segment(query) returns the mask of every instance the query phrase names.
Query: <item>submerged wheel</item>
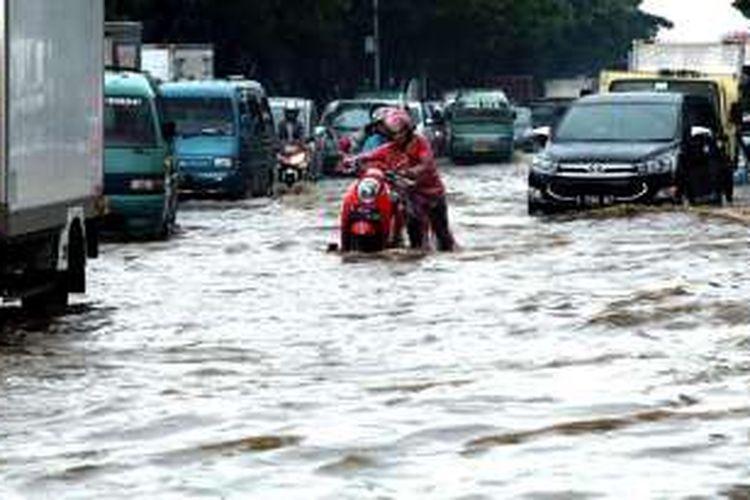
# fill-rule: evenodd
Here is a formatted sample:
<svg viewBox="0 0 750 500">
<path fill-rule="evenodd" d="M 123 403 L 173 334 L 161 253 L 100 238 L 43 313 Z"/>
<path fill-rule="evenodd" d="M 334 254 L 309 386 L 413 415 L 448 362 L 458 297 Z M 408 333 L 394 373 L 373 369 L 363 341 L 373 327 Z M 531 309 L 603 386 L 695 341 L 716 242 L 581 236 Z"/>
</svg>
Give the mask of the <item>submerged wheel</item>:
<svg viewBox="0 0 750 500">
<path fill-rule="evenodd" d="M 31 314 L 52 315 L 58 315 L 64 313 L 68 305 L 69 296 L 64 275 L 59 275 L 53 281 L 49 288 L 44 291 L 22 298 L 22 308 L 27 312 Z"/>
<path fill-rule="evenodd" d="M 351 238 L 351 251 L 363 253 L 377 253 L 385 250 L 385 245 L 382 237 L 378 235 L 373 236 L 355 236 Z"/>
<path fill-rule="evenodd" d="M 263 170 L 253 172 L 251 176 L 251 193 L 253 197 L 262 197 L 271 195 L 273 191 L 274 177 L 273 170 L 268 168 Z"/>
<path fill-rule="evenodd" d="M 729 169 L 725 174 L 723 194 L 725 199 L 727 203 L 731 204 L 734 199 L 734 174 L 733 170 Z"/>
<path fill-rule="evenodd" d="M 534 199 L 530 194 L 527 199 L 527 207 L 528 215 L 533 216 L 546 215 L 548 211 L 546 206 Z"/>
</svg>

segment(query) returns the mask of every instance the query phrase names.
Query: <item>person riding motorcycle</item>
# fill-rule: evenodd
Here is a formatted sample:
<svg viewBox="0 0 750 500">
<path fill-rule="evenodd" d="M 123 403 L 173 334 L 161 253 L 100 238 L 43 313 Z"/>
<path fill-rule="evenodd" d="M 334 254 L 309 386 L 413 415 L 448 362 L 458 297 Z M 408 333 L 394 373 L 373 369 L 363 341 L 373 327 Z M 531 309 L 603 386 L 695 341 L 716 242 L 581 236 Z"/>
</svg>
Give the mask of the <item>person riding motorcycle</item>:
<svg viewBox="0 0 750 500">
<path fill-rule="evenodd" d="M 372 151 L 358 156 L 358 162 L 376 162 L 385 166 L 386 172 L 393 172 L 415 182 L 409 194 L 410 202 L 414 209 L 407 216 L 407 230 L 412 248 L 424 248 L 426 243 L 426 227 L 431 228 L 436 238 L 439 251 L 453 251 L 457 247 L 450 229 L 445 186 L 441 178 L 433 152 L 428 140 L 415 132 L 416 127 L 408 112 L 399 108 L 391 108 L 384 112 L 382 122 L 383 129 L 390 142 Z"/>
<path fill-rule="evenodd" d="M 284 109 L 284 117 L 278 125 L 278 134 L 279 140 L 283 143 L 304 141 L 305 137 L 304 126 L 300 123 L 299 118 L 300 110 L 292 105 L 287 105 Z"/>
</svg>

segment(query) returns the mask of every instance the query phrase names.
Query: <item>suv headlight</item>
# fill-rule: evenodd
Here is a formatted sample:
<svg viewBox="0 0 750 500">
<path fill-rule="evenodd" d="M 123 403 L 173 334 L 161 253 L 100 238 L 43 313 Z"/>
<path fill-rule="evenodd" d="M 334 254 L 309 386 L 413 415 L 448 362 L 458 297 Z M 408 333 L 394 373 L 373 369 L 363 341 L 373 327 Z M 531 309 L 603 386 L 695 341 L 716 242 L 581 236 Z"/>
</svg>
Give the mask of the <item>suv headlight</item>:
<svg viewBox="0 0 750 500">
<path fill-rule="evenodd" d="M 673 150 L 636 165 L 639 172 L 647 174 L 667 174 L 676 172 L 677 167 L 679 152 L 678 150 Z"/>
<path fill-rule="evenodd" d="M 232 168 L 234 165 L 234 160 L 231 158 L 215 158 L 214 161 L 214 167 L 219 168 Z"/>
<path fill-rule="evenodd" d="M 558 167 L 558 163 L 546 154 L 542 153 L 534 157 L 532 162 L 531 169 L 536 172 L 547 174 L 555 173 Z"/>
</svg>

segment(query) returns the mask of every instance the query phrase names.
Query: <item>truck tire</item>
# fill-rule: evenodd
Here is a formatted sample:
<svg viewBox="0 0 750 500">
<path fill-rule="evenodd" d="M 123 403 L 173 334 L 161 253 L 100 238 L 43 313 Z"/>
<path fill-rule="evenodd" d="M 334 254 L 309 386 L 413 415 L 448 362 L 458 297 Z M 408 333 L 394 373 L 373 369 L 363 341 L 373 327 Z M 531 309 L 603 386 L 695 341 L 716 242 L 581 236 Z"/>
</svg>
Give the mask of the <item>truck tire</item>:
<svg viewBox="0 0 750 500">
<path fill-rule="evenodd" d="M 264 187 L 265 181 L 265 175 L 262 170 L 254 169 L 250 175 L 250 188 L 249 192 L 252 197 L 262 197 L 265 193 Z"/>
<path fill-rule="evenodd" d="M 724 176 L 724 182 L 723 180 L 724 190 L 724 196 L 726 203 L 731 204 L 734 200 L 734 172 L 732 169 L 728 169 Z"/>
<path fill-rule="evenodd" d="M 84 234 L 79 223 L 74 223 L 70 232 L 68 246 L 68 269 L 65 274 L 65 287 L 67 292 L 78 293 L 86 293 L 86 244 Z"/>
<path fill-rule="evenodd" d="M 22 298 L 22 307 L 25 312 L 29 314 L 46 316 L 63 314 L 67 309 L 69 297 L 65 275 L 61 274 L 54 281 L 49 288 L 41 292 Z"/>
</svg>

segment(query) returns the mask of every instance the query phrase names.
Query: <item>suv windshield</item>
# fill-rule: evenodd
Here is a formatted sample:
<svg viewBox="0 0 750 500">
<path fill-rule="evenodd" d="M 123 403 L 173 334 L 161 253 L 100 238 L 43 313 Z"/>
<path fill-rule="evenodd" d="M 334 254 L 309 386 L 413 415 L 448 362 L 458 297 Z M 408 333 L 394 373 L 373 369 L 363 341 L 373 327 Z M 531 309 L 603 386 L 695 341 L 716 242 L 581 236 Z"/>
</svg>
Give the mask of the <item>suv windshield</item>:
<svg viewBox="0 0 750 500">
<path fill-rule="evenodd" d="M 105 141 L 106 147 L 120 148 L 143 147 L 155 147 L 157 141 L 156 130 L 151 107 L 146 99 L 134 97 L 106 97 L 105 102 Z"/>
<path fill-rule="evenodd" d="M 169 97 L 164 100 L 164 108 L 166 119 L 175 122 L 178 136 L 195 136 L 199 135 L 218 136 L 231 136 L 235 134 L 234 117 L 232 102 L 229 98 L 179 98 Z"/>
<path fill-rule="evenodd" d="M 672 80 L 657 80 L 647 79 L 645 80 L 622 80 L 613 82 L 610 87 L 611 92 L 671 92 L 704 97 L 709 100 L 717 113 L 720 114 L 720 108 L 721 104 L 718 87 L 714 82 L 694 81 Z"/>
<path fill-rule="evenodd" d="M 672 141 L 677 137 L 678 127 L 678 106 L 666 104 L 616 103 L 603 103 L 601 104 L 586 104 L 572 107 L 561 123 L 555 135 L 555 140 L 559 142 L 631 142 L 654 141 Z"/>
</svg>

